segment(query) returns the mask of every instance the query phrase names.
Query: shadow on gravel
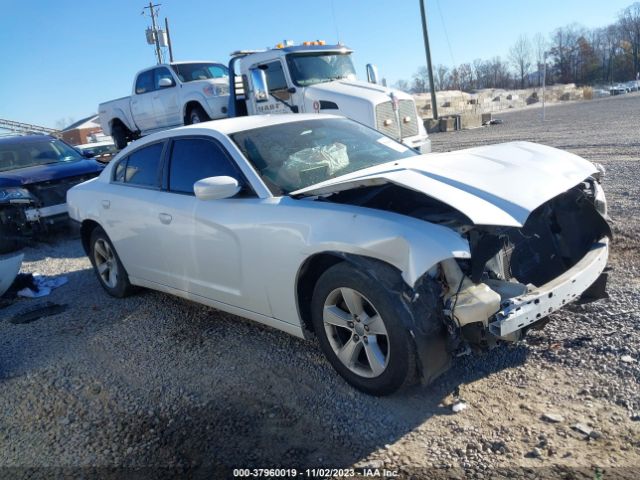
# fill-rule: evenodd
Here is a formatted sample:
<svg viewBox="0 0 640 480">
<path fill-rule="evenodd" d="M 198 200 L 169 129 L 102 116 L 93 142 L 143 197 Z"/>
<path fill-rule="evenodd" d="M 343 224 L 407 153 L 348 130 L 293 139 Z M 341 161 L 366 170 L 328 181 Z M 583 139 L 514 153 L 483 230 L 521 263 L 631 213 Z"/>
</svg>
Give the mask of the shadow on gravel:
<svg viewBox="0 0 640 480">
<path fill-rule="evenodd" d="M 205 478 L 215 472 L 225 471 L 230 474 L 232 468 L 346 468 L 360 461 L 387 444 L 393 444 L 435 416 L 455 414 L 444 400 L 457 389 L 464 399 L 464 386 L 493 373 L 520 365 L 526 361 L 528 349 L 524 344 L 510 348 L 500 347 L 484 355 L 457 359 L 452 369 L 429 387 L 415 386 L 389 397 L 377 398 L 362 394 L 345 383 L 326 362 L 314 343 L 296 339 L 233 317 L 212 322 L 195 322 L 178 329 L 175 336 L 177 352 L 182 342 L 202 351 L 202 359 L 195 368 L 206 378 L 207 388 L 184 377 L 180 383 L 182 396 L 175 400 L 167 399 L 166 382 L 180 373 L 165 372 L 163 385 L 146 384 L 146 394 L 173 405 L 180 404 L 179 410 L 170 414 L 146 412 L 121 418 L 122 427 L 116 429 L 134 437 L 134 443 L 147 443 L 150 428 L 159 433 L 153 447 L 142 452 L 133 451 L 122 464 L 167 465 L 180 468 L 195 478 Z M 232 348 L 224 349 L 224 342 L 231 342 Z M 216 338 L 212 343 L 202 337 Z"/>
</svg>

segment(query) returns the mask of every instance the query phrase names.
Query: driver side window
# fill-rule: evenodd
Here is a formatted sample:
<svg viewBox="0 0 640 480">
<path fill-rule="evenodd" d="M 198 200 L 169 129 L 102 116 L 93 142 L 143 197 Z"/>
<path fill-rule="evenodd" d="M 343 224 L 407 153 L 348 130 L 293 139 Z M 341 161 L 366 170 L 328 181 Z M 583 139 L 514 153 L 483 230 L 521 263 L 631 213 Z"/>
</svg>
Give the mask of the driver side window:
<svg viewBox="0 0 640 480">
<path fill-rule="evenodd" d="M 269 92 L 283 100 L 287 100 L 291 97 L 288 91 L 288 86 L 282 65 L 279 60 L 261 66 L 260 68 L 264 69 L 269 88 Z"/>
<path fill-rule="evenodd" d="M 174 140 L 171 154 L 169 172 L 169 188 L 171 192 L 194 195 L 193 183 L 205 178 L 219 176 L 228 176 L 236 179 L 243 188 L 247 185 L 245 180 L 239 170 L 221 146 L 214 141 L 202 138 L 186 138 Z"/>
</svg>

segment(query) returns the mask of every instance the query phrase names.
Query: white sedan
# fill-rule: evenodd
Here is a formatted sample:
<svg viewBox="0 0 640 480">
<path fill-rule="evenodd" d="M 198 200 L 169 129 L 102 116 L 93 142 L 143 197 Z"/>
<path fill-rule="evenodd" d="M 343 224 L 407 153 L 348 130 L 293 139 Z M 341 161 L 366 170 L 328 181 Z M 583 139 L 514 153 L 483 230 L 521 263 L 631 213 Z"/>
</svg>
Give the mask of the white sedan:
<svg viewBox="0 0 640 480">
<path fill-rule="evenodd" d="M 575 299 L 591 300 L 604 297 L 610 232 L 598 167 L 576 155 L 532 143 L 519 142 L 423 156 L 378 132 L 347 119 L 326 115 L 267 115 L 209 122 L 150 135 L 123 149 L 97 178 L 76 186 L 68 192 L 69 215 L 81 224 L 82 242 L 103 288 L 112 296 L 123 297 L 139 286 L 166 292 L 245 317 L 305 338 L 316 336 L 329 362 L 353 386 L 374 395 L 387 394 L 419 377 L 430 382 L 447 368 L 453 355 L 474 346 L 488 347 L 499 341 L 517 341 L 531 328 L 542 327 L 546 315 Z"/>
</svg>

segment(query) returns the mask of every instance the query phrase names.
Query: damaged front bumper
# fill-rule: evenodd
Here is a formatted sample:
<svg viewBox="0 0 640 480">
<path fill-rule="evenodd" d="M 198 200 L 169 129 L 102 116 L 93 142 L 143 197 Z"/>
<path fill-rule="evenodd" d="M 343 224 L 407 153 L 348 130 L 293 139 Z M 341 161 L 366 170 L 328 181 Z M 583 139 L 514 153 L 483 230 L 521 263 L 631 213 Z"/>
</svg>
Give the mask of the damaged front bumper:
<svg viewBox="0 0 640 480">
<path fill-rule="evenodd" d="M 502 302 L 501 309 L 493 316 L 494 320 L 489 323 L 489 332 L 500 339 L 510 340 L 513 334 L 526 328 L 540 319 L 579 297 L 593 284 L 599 279 L 607 264 L 609 249 L 609 239 L 605 237 L 594 244 L 584 257 L 576 264 L 564 273 L 549 282 L 522 295 Z"/>
</svg>

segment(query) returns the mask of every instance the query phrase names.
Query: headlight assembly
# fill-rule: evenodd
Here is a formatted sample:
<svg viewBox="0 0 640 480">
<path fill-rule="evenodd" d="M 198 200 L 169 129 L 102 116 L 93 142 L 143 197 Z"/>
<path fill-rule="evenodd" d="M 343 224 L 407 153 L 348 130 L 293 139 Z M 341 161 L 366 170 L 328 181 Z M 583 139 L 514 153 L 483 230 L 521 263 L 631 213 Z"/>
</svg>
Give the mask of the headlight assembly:
<svg viewBox="0 0 640 480">
<path fill-rule="evenodd" d="M 30 203 L 33 199 L 29 191 L 23 188 L 12 188 L 0 188 L 0 202 L 9 203 Z"/>
</svg>

